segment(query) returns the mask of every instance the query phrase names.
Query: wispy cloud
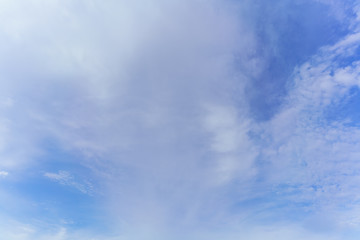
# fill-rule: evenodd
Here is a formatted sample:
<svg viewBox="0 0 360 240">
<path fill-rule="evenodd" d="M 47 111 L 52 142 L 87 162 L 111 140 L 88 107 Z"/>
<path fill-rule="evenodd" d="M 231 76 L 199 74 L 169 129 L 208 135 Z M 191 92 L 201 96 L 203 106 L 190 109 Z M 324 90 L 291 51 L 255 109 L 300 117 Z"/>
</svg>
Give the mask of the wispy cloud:
<svg viewBox="0 0 360 240">
<path fill-rule="evenodd" d="M 307 217 L 312 218 L 328 219 L 328 223 L 321 225 L 313 225 L 314 228 L 324 228 L 328 230 L 336 228 L 359 228 L 359 222 L 353 221 L 344 221 L 344 219 L 354 219 L 358 203 L 359 198 L 358 175 L 360 168 L 358 161 L 360 145 L 360 130 L 357 123 L 352 120 L 350 115 L 341 116 L 339 113 L 335 119 L 327 115 L 329 109 L 346 105 L 346 99 L 359 97 L 358 92 L 351 94 L 351 89 L 358 91 L 360 82 L 359 73 L 359 65 L 356 50 L 359 42 L 358 33 L 356 32 L 348 35 L 334 45 L 324 47 L 307 62 L 298 67 L 294 73 L 294 83 L 291 87 L 287 98 L 278 114 L 270 121 L 264 125 L 262 135 L 262 161 L 272 163 L 264 169 L 270 177 L 267 183 L 278 187 L 270 189 L 277 192 L 277 202 L 281 199 L 285 200 L 288 207 L 294 204 L 294 209 L 302 206 L 303 211 L 308 211 Z M 344 205 L 349 209 L 354 210 L 341 210 Z"/>
<path fill-rule="evenodd" d="M 9 173 L 5 171 L 0 171 L 0 177 L 4 177 L 8 176 Z"/>
<path fill-rule="evenodd" d="M 51 172 L 44 173 L 44 176 L 63 185 L 69 186 L 75 188 L 81 192 L 85 194 L 90 194 L 90 196 L 93 192 L 92 185 L 89 183 L 81 183 L 75 180 L 74 176 L 69 173 L 70 172 L 64 171 L 60 171 L 57 173 L 49 173 Z"/>
</svg>

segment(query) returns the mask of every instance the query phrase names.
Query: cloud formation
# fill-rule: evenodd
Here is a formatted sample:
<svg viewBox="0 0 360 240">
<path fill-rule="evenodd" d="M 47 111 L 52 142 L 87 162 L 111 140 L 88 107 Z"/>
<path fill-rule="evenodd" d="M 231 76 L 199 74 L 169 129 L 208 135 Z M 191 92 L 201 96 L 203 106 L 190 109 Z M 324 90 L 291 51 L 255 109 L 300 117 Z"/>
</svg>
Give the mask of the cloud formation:
<svg viewBox="0 0 360 240">
<path fill-rule="evenodd" d="M 153 0 L 141 3 L 137 1 L 50 1 L 38 0 L 25 3 L 18 1 L 1 1 L 0 15 L 6 24 L 0 24 L 0 82 L 0 159 L 1 176 L 6 176 L 8 171 L 24 178 L 12 180 L 14 185 L 37 174 L 90 195 L 101 199 L 103 220 L 111 227 L 108 233 L 93 232 L 82 226 L 58 222 L 49 233 L 42 224 L 23 224 L 27 219 L 18 219 L 12 228 L 0 228 L 0 233 L 10 239 L 92 239 L 110 238 L 119 239 L 263 239 L 356 239 L 343 232 L 355 232 L 359 225 L 358 213 L 359 129 L 355 117 L 350 114 L 332 116 L 331 109 L 346 108 L 350 100 L 357 98 L 359 85 L 357 49 L 360 40 L 356 7 L 336 1 L 277 1 L 272 9 L 263 1 L 171 1 Z M 312 38 L 312 33 L 326 25 L 335 22 L 348 30 L 330 43 L 321 38 Z M 99 189 L 93 190 L 91 184 L 80 180 L 89 178 L 72 172 L 80 166 L 89 169 Z M 315 15 L 313 9 L 320 9 L 326 18 L 316 25 L 306 22 L 306 14 Z M 306 41 L 298 43 L 291 36 L 301 29 Z M 58 161 L 55 156 L 63 154 L 67 156 Z M 5 215 L 0 219 L 14 218 Z M 286 67 L 283 73 L 275 73 Z M 280 38 L 283 33 L 289 38 Z"/>
<path fill-rule="evenodd" d="M 87 182 L 85 183 L 81 183 L 75 180 L 74 178 L 69 172 L 65 171 L 60 171 L 57 173 L 45 173 L 44 176 L 63 185 L 65 185 L 76 188 L 76 189 L 85 194 L 92 194 L 92 186 L 91 184 Z"/>
</svg>

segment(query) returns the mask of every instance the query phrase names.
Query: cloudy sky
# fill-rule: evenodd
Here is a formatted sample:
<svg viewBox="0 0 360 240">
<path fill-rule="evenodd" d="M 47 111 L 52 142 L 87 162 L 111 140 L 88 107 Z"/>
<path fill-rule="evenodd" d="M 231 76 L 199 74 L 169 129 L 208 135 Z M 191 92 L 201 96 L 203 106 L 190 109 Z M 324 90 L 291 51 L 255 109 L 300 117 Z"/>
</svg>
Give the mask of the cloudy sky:
<svg viewBox="0 0 360 240">
<path fill-rule="evenodd" d="M 0 0 L 0 237 L 5 240 L 227 240 L 356 240 L 360 238 L 360 2 L 350 0 L 103 0 Z"/>
</svg>

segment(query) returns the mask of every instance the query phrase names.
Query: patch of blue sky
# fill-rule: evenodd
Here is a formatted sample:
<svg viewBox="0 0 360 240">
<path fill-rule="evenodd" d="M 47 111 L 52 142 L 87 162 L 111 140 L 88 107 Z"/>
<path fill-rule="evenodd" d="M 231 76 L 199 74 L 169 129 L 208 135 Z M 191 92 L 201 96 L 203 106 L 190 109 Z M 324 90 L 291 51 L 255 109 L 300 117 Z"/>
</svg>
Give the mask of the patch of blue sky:
<svg viewBox="0 0 360 240">
<path fill-rule="evenodd" d="M 349 230 L 345 231 L 342 235 L 343 239 L 354 240 L 358 240 L 360 235 L 360 230 Z"/>
<path fill-rule="evenodd" d="M 340 20 L 334 17 L 329 6 L 318 2 L 308 1 L 284 1 L 272 2 L 262 1 L 261 7 L 262 11 L 254 11 L 259 14 L 256 28 L 262 51 L 257 54 L 263 58 L 267 58 L 268 63 L 261 72 L 253 81 L 249 93 L 251 109 L 255 118 L 259 120 L 266 120 L 272 117 L 277 111 L 287 93 L 287 84 L 292 81 L 292 74 L 295 67 L 306 61 L 318 51 L 320 47 L 333 44 L 350 32 L 349 25 L 349 21 L 354 15 L 349 9 L 345 19 Z"/>
<path fill-rule="evenodd" d="M 7 187 L 7 191 L 27 201 L 29 205 L 14 209 L 13 216 L 17 216 L 21 219 L 33 216 L 49 221 L 54 221 L 54 223 L 61 223 L 61 220 L 68 219 L 72 222 L 76 223 L 76 225 L 82 225 L 89 221 L 88 218 L 92 215 L 91 213 L 95 203 L 92 198 L 70 187 L 53 182 L 40 175 L 40 171 L 37 176 L 24 178 L 19 182 L 13 183 Z"/>
<path fill-rule="evenodd" d="M 351 51 L 351 55 L 339 55 L 334 57 L 333 59 L 334 67 L 336 66 L 338 68 L 344 68 L 351 65 L 357 61 L 359 61 L 360 59 L 360 46 L 355 46 L 355 48 Z"/>
<path fill-rule="evenodd" d="M 61 149 L 57 148 L 55 144 L 48 143 L 46 148 L 47 152 L 39 160 L 40 164 L 36 164 L 25 172 L 22 177 L 14 180 L 9 179 L 0 186 L 9 194 L 18 199 L 23 199 L 22 203 L 19 204 L 1 207 L 1 212 L 10 215 L 14 218 L 28 223 L 40 221 L 45 222 L 50 225 L 65 225 L 67 229 L 71 229 L 90 228 L 94 231 L 101 232 L 106 231 L 107 227 L 106 217 L 101 204 L 101 195 L 95 193 L 96 183 L 92 180 L 92 172 L 83 165 L 79 155 L 69 153 Z M 69 175 L 68 182 L 61 182 L 61 179 L 52 179 L 46 176 L 46 174 L 58 174 L 64 172 Z"/>
<path fill-rule="evenodd" d="M 62 148 L 60 144 L 56 139 L 50 138 L 43 138 L 41 146 L 45 153 L 37 160 L 41 163 L 40 164 L 42 171 L 47 172 L 56 172 L 60 170 L 64 170 L 65 171 L 69 170 L 75 173 L 85 176 L 91 177 L 91 170 L 83 165 L 85 159 L 83 155 L 78 151 L 73 150 L 69 149 L 66 150 Z"/>
<path fill-rule="evenodd" d="M 340 100 L 335 102 L 329 106 L 324 110 L 324 118 L 327 124 L 337 123 L 341 123 L 345 126 L 354 127 L 360 127 L 360 89 L 357 87 L 352 87 L 347 94 L 343 96 Z"/>
</svg>

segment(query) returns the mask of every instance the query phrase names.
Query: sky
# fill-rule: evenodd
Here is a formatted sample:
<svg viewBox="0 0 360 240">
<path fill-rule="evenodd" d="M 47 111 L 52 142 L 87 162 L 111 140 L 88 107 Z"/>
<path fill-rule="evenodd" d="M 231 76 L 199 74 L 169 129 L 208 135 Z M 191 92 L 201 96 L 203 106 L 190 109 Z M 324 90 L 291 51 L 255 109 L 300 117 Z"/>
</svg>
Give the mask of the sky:
<svg viewBox="0 0 360 240">
<path fill-rule="evenodd" d="M 356 240 L 360 238 L 360 2 L 352 0 L 115 0 L 0 0 L 0 238 L 6 240 L 231 240 Z"/>
</svg>

